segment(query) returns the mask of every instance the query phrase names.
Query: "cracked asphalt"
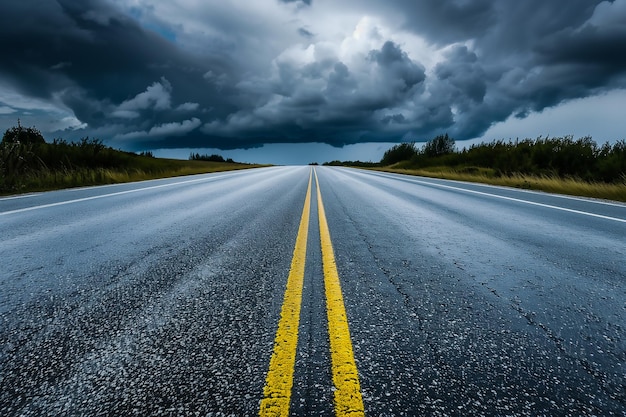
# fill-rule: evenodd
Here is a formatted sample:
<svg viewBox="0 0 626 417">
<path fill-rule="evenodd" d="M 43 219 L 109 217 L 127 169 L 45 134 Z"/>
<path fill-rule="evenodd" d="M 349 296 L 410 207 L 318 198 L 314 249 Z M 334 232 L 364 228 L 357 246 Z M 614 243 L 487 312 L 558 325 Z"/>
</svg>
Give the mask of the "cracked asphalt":
<svg viewBox="0 0 626 417">
<path fill-rule="evenodd" d="M 310 171 L 310 167 L 278 167 L 38 194 L 0 200 L 0 416 L 79 415 L 246 416 L 258 413 Z M 439 416 L 626 416 L 626 205 L 485 186 L 316 166 L 347 312 L 366 416 L 430 415 Z M 327 325 L 317 217 L 311 216 L 290 415 L 334 415 Z"/>
</svg>

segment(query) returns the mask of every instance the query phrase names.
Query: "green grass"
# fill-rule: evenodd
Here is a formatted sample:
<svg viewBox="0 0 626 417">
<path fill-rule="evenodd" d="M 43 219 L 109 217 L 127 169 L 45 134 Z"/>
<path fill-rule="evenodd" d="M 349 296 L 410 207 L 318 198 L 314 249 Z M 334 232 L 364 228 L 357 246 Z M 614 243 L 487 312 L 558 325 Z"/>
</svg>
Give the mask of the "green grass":
<svg viewBox="0 0 626 417">
<path fill-rule="evenodd" d="M 515 174 L 497 176 L 495 169 L 475 167 L 453 168 L 443 166 L 418 169 L 410 169 L 391 166 L 387 167 L 373 168 L 374 170 L 420 176 L 486 184 L 504 186 L 576 196 L 580 196 L 626 202 L 626 179 L 620 183 L 589 182 L 574 178 L 560 178 L 553 176 L 536 176 Z"/>
<path fill-rule="evenodd" d="M 260 167 L 265 165 L 182 160 L 142 157 L 133 157 L 132 167 L 92 168 L 79 167 L 68 169 L 45 169 L 30 170 L 20 175 L 11 190 L 0 190 L 0 195 L 45 191 L 68 188 L 112 184 L 181 176 L 253 168 Z"/>
</svg>

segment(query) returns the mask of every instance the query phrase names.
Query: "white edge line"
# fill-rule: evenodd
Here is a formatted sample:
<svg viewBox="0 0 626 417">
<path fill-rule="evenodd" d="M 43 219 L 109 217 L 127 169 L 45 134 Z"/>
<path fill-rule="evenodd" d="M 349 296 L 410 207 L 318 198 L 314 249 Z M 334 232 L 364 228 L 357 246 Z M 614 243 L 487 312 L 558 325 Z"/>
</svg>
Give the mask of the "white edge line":
<svg viewBox="0 0 626 417">
<path fill-rule="evenodd" d="M 419 183 L 457 190 L 475 194 L 493 197 L 505 200 L 513 201 L 558 210 L 573 213 L 580 214 L 603 219 L 626 223 L 626 219 L 622 219 L 608 216 L 571 209 L 540 203 L 520 199 L 492 194 L 489 193 L 455 187 L 439 184 L 429 183 L 424 181 L 414 180 Z"/>
<path fill-rule="evenodd" d="M 83 186 L 68 188 L 52 189 L 52 190 L 36 192 L 31 192 L 23 194 L 11 195 L 0 197 L 0 202 L 10 200 L 21 199 L 40 196 L 48 193 L 59 192 L 67 192 L 69 193 L 95 189 L 99 189 L 120 187 L 138 184 L 149 184 L 182 178 L 186 176 L 179 176 L 175 177 L 168 177 L 145 180 L 107 184 Z M 234 171 L 217 171 L 219 172 L 187 175 L 187 177 L 194 177 L 210 175 L 221 176 L 232 174 Z M 242 170 L 238 170 L 234 172 L 239 172 Z"/>
<path fill-rule="evenodd" d="M 70 204 L 92 200 L 109 197 L 138 192 L 148 190 L 161 188 L 192 183 L 211 180 L 225 177 L 221 174 L 218 178 L 214 176 L 172 183 L 164 184 L 141 188 L 94 196 L 82 198 L 35 206 L 18 209 L 4 212 L 0 212 L 0 216 L 20 213 L 34 210 L 47 208 Z"/>
<path fill-rule="evenodd" d="M 429 179 L 440 181 L 445 181 L 460 184 L 467 184 L 479 187 L 489 188 L 493 188 L 522 193 L 526 193 L 540 196 L 543 195 L 559 198 L 583 202 L 617 207 L 626 208 L 626 203 L 607 201 L 600 199 L 589 197 L 581 197 L 570 195 L 542 192 L 537 190 L 523 189 L 507 186 L 497 185 L 475 182 L 455 180 L 429 177 Z M 392 177 L 395 176 L 402 176 L 409 180 L 418 181 L 415 175 L 395 173 L 380 171 L 374 171 L 384 176 Z"/>
<path fill-rule="evenodd" d="M 450 189 L 481 195 L 512 201 L 548 208 L 578 214 L 615 221 L 623 223 L 626 223 L 626 219 L 622 219 L 608 216 L 571 209 L 540 203 L 509 197 L 478 191 L 445 185 L 432 182 L 422 181 L 414 178 L 410 178 L 411 182 L 423 184 L 437 187 Z M 579 201 L 587 201 L 582 199 Z"/>
<path fill-rule="evenodd" d="M 19 199 L 34 197 L 42 194 L 40 193 L 31 193 L 27 194 L 23 194 L 11 196 L 4 197 L 0 197 L 0 201 L 5 201 Z"/>
</svg>

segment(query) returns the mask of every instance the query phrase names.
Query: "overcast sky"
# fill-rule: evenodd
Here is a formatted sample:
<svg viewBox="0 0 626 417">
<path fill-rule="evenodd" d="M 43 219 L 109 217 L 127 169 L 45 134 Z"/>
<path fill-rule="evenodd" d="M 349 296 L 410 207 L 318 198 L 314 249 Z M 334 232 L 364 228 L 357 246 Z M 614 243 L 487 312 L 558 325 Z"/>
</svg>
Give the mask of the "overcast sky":
<svg viewBox="0 0 626 417">
<path fill-rule="evenodd" d="M 97 137 L 114 147 L 129 150 L 154 150 L 158 155 L 186 157 L 190 150 L 212 150 L 257 162 L 300 163 L 338 159 L 379 160 L 386 148 L 400 141 L 424 141 L 446 132 L 462 145 L 468 141 L 547 135 L 592 135 L 598 143 L 626 138 L 626 0 L 528 0 L 520 1 L 490 0 L 256 0 L 206 1 L 189 0 L 19 0 L 0 3 L 0 128 L 3 132 L 20 118 L 23 125 L 38 127 L 47 139 Z"/>
</svg>

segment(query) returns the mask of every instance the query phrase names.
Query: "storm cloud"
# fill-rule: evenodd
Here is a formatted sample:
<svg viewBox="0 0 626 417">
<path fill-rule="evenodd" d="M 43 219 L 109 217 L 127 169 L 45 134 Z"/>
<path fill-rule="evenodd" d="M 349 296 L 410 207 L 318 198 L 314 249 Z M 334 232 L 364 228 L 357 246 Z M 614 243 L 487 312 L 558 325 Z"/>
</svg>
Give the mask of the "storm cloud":
<svg viewBox="0 0 626 417">
<path fill-rule="evenodd" d="M 520 118 L 564 102 L 626 87 L 626 0 L 603 1 L 573 0 L 564 5 L 557 0 L 506 2 L 490 0 L 344 1 L 260 0 L 256 2 L 214 2 L 123 0 L 25 0 L 0 4 L 0 124 L 7 129 L 18 117 L 34 119 L 47 137 L 98 137 L 113 145 L 127 149 L 170 148 L 248 148 L 270 143 L 324 142 L 334 146 L 377 141 L 426 140 L 445 131 L 459 140 L 478 137 L 496 123 L 513 116 Z"/>
</svg>

